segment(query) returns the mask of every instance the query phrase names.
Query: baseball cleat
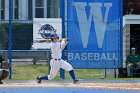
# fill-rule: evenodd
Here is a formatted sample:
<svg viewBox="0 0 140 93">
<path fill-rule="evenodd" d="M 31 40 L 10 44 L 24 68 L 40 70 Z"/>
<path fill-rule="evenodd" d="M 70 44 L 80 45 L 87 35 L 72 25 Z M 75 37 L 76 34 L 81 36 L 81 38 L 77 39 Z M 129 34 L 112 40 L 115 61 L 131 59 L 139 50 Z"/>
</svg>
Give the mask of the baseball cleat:
<svg viewBox="0 0 140 93">
<path fill-rule="evenodd" d="M 41 84 L 41 79 L 39 79 L 39 75 L 37 78 L 36 76 L 37 83 Z"/>
<path fill-rule="evenodd" d="M 80 82 L 78 80 L 74 80 L 73 82 L 74 84 L 78 84 Z"/>
</svg>

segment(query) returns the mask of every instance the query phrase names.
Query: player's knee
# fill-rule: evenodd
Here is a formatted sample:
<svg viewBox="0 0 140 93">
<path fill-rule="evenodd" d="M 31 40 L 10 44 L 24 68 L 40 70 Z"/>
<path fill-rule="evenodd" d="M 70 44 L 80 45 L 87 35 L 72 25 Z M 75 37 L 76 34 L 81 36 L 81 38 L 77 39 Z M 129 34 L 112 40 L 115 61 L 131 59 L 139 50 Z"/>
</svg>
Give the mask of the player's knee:
<svg viewBox="0 0 140 93">
<path fill-rule="evenodd" d="M 50 80 L 51 80 L 55 78 L 56 77 L 52 77 L 52 76 L 47 79 Z"/>
<path fill-rule="evenodd" d="M 51 80 L 55 78 L 56 77 L 52 77 L 48 80 Z"/>
<path fill-rule="evenodd" d="M 0 71 L 1 75 L 0 76 L 0 80 L 2 80 L 6 79 L 9 75 L 9 71 L 7 70 L 1 69 Z"/>
<path fill-rule="evenodd" d="M 53 75 L 49 75 L 48 78 L 48 80 L 51 80 L 55 78 L 55 76 Z"/>
<path fill-rule="evenodd" d="M 69 71 L 73 70 L 72 64 L 71 66 L 70 64 L 67 71 Z"/>
</svg>

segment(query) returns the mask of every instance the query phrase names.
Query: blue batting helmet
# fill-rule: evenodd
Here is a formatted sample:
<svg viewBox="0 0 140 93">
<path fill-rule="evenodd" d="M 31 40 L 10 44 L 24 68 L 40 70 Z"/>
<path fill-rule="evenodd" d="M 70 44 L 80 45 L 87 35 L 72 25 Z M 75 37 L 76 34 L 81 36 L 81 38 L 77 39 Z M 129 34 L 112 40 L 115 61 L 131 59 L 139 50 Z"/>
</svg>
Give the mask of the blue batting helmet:
<svg viewBox="0 0 140 93">
<path fill-rule="evenodd" d="M 51 35 L 51 39 L 53 42 L 53 38 L 58 38 L 59 40 L 59 36 L 57 34 L 53 34 Z"/>
</svg>

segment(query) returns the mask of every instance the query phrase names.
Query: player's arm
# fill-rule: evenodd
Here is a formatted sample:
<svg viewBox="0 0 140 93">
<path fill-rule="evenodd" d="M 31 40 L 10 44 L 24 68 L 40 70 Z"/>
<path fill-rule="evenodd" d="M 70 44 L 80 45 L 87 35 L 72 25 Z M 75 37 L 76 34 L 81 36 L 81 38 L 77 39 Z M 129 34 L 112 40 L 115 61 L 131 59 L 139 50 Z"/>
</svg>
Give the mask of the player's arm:
<svg viewBox="0 0 140 93">
<path fill-rule="evenodd" d="M 68 42 L 69 41 L 65 38 L 66 39 L 62 39 L 61 44 L 61 50 L 63 50 L 66 46 Z"/>
</svg>

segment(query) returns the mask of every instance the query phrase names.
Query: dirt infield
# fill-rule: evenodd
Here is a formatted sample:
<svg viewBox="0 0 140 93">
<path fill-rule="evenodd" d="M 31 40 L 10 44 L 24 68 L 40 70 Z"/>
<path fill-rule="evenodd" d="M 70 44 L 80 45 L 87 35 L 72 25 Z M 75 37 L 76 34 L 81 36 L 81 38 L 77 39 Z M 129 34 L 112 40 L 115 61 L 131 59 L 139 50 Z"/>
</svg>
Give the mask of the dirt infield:
<svg viewBox="0 0 140 93">
<path fill-rule="evenodd" d="M 75 84 L 67 82 L 48 82 L 48 83 L 46 82 L 41 84 L 37 84 L 34 80 L 34 82 L 18 83 L 14 83 L 10 82 L 12 83 L 8 82 L 10 83 L 7 82 L 1 85 L 0 84 L 0 88 L 4 88 L 5 87 L 9 88 L 16 87 L 18 88 L 23 87 L 65 87 L 69 88 L 67 87 L 74 88 L 90 88 L 101 89 L 105 89 L 120 90 L 125 90 L 136 91 L 140 91 L 140 82 L 136 83 L 128 83 L 130 82 L 126 83 L 113 83 L 109 82 L 111 83 L 107 82 L 108 83 L 104 82 L 104 83 L 102 82 L 98 83 L 100 82 L 96 83 L 97 82 L 91 83 L 83 83 Z"/>
</svg>

